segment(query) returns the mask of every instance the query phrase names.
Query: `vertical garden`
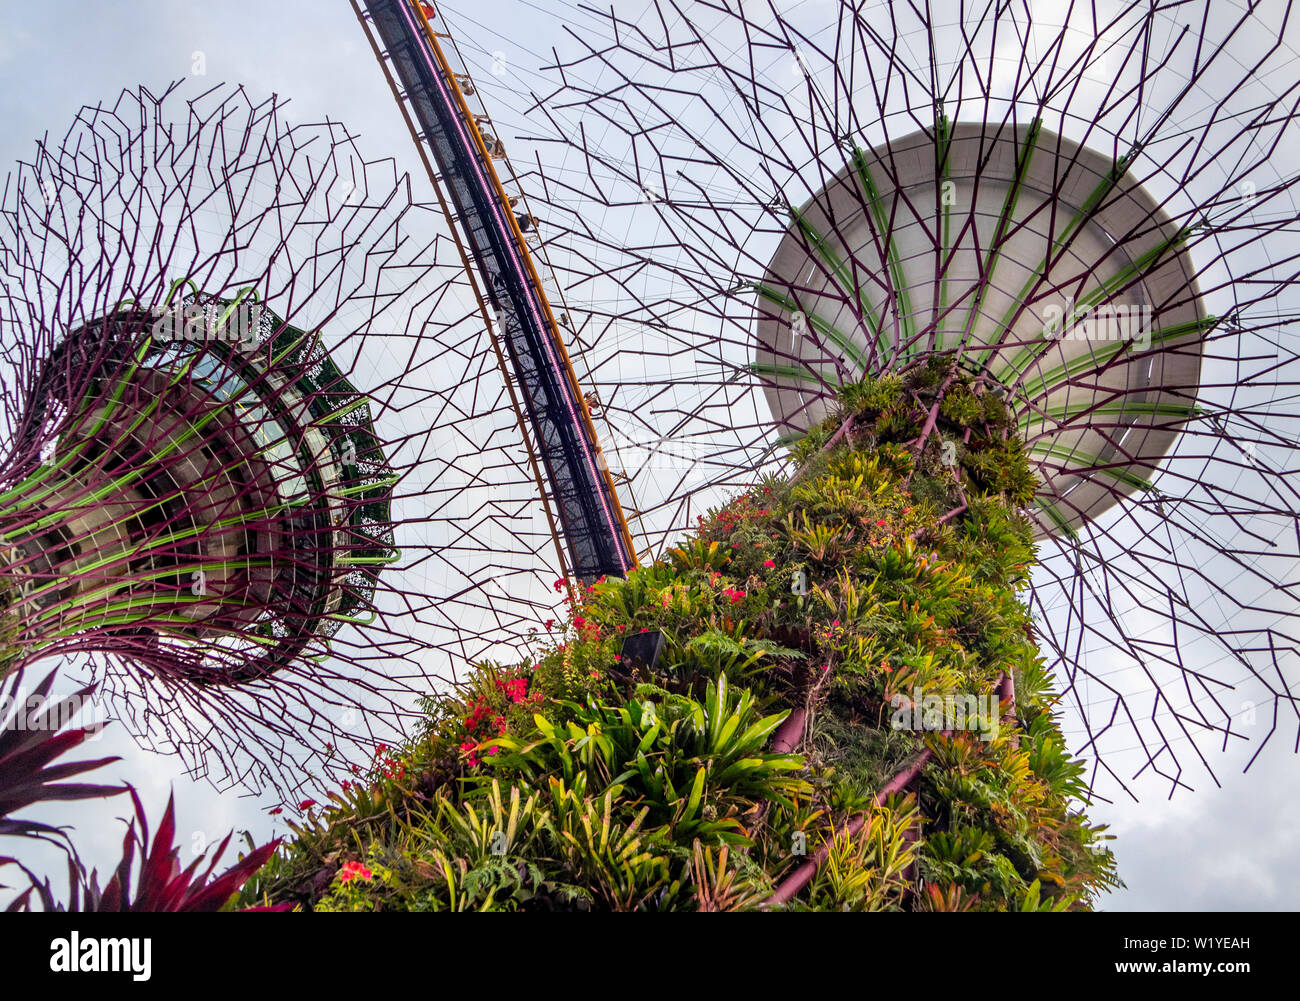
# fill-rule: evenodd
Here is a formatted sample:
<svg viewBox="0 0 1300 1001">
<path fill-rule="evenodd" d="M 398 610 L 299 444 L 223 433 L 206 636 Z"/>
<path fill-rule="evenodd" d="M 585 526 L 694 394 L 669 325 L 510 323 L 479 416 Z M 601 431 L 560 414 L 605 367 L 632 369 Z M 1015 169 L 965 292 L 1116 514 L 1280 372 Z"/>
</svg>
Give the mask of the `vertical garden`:
<svg viewBox="0 0 1300 1001">
<path fill-rule="evenodd" d="M 328 910 L 712 910 L 775 908 L 850 910 L 1062 910 L 1090 908 L 1098 893 L 1119 884 L 1104 830 L 1087 822 L 1083 764 L 1070 757 L 1054 715 L 1054 696 L 1022 595 L 1035 561 L 1034 539 L 1023 509 L 1033 498 L 1035 481 L 1000 396 L 941 359 L 845 388 L 836 413 L 794 447 L 793 476 L 757 483 L 706 518 L 661 561 L 567 594 L 567 618 L 537 624 L 548 640 L 529 663 L 481 665 L 456 693 L 427 701 L 423 731 L 405 746 L 387 749 L 321 804 L 304 803 L 293 842 L 245 887 L 242 902 Z"/>
</svg>

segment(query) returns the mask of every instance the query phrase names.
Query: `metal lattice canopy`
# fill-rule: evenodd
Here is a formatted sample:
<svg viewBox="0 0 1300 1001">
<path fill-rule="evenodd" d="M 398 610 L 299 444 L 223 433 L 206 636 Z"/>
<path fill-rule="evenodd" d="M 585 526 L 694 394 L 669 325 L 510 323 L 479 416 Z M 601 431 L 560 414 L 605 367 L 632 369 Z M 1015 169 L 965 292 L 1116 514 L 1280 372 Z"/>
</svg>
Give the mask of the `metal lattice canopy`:
<svg viewBox="0 0 1300 1001">
<path fill-rule="evenodd" d="M 391 161 L 365 159 L 340 123 L 292 124 L 277 99 L 254 101 L 241 88 L 188 89 L 178 84 L 157 93 L 141 88 L 81 112 L 61 142 L 40 142 L 6 187 L 0 241 L 0 536 L 0 671 L 62 661 L 64 675 L 96 678 L 110 710 L 147 747 L 180 755 L 187 768 L 221 786 L 317 790 L 368 765 L 377 743 L 399 740 L 422 697 L 453 676 L 448 654 L 463 647 L 455 628 L 488 619 L 480 607 L 448 608 L 442 597 L 458 589 L 467 528 L 443 504 L 466 485 L 447 474 L 448 428 L 466 397 L 437 387 L 460 360 L 472 382 L 476 361 L 460 350 L 470 298 L 456 248 L 433 233 L 435 213 L 416 201 Z M 494 455 L 492 436 L 514 426 L 501 384 L 474 387 L 473 405 L 483 408 L 478 455 Z M 496 504 L 508 509 L 538 499 L 531 478 L 494 476 Z M 554 571 L 532 565 L 528 574 L 549 579 Z"/>
<path fill-rule="evenodd" d="M 596 422 L 639 552 L 656 555 L 705 509 L 786 461 L 783 446 L 825 412 L 837 383 L 949 353 L 1008 399 L 1038 465 L 1040 557 L 1032 594 L 1042 647 L 1063 688 L 1073 749 L 1092 759 L 1095 794 L 1190 786 L 1189 768 L 1213 774 L 1216 749 L 1245 764 L 1273 740 L 1295 746 L 1300 525 L 1297 321 L 1300 131 L 1291 4 L 1132 3 L 1110 5 L 814 3 L 659 2 L 635 10 L 567 7 L 568 31 L 534 76 L 478 76 L 475 91 L 516 153 L 515 181 L 538 226 L 530 236 L 562 288 L 573 330 L 566 348 L 597 405 Z M 493 542 L 497 553 L 524 553 L 528 536 L 504 531 Z M 524 65 L 531 40 L 517 40 L 512 67 Z M 456 3 L 438 8 L 456 26 Z"/>
</svg>

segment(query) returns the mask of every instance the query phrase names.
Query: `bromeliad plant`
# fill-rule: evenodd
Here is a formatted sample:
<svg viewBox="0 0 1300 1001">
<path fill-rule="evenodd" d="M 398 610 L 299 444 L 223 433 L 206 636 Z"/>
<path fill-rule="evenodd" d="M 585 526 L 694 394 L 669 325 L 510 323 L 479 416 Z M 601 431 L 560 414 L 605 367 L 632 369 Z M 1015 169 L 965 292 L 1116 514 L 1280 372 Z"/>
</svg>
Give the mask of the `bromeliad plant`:
<svg viewBox="0 0 1300 1001">
<path fill-rule="evenodd" d="M 1019 598 L 1036 556 L 1023 508 L 1033 498 L 1034 480 L 1002 401 L 942 362 L 846 388 L 839 412 L 794 447 L 795 476 L 762 481 L 710 515 L 664 560 L 567 595 L 568 615 L 540 657 L 514 666 L 483 665 L 462 692 L 428 702 L 425 729 L 382 768 L 333 795 L 330 806 L 295 826 L 296 840 L 246 887 L 244 900 L 330 910 L 741 909 L 772 905 L 815 909 L 1082 910 L 1117 879 L 1103 830 L 1086 822 L 1083 765 L 1069 756 L 1053 715 L 1054 699 L 1026 606 Z M 984 706 L 918 726 L 915 706 Z M 1015 680 L 1014 707 L 998 697 L 1006 676 Z M 908 788 L 883 790 L 904 771 L 918 775 Z M 630 655 L 657 644 L 658 656 Z"/>
<path fill-rule="evenodd" d="M 44 911 L 215 911 L 227 906 L 249 876 L 263 866 L 278 847 L 278 841 L 256 848 L 214 878 L 215 867 L 232 838 L 229 834 L 212 854 L 198 857 L 183 871 L 179 863 L 179 849 L 175 844 L 174 804 L 170 799 L 156 836 L 150 841 L 148 823 L 141 803 L 132 786 L 63 781 L 118 761 L 117 756 L 56 762 L 95 734 L 97 728 L 68 726 L 96 687 L 90 684 L 62 699 L 49 698 L 57 675 L 53 670 L 27 694 L 21 669 L 0 680 L 0 836 L 41 840 L 56 845 L 66 856 L 69 891 L 67 900 L 59 899 L 48 877 L 40 877 L 18 858 L 0 854 L 0 865 L 22 872 L 28 883 L 4 908 L 10 911 L 31 910 L 38 901 Z M 136 811 L 124 838 L 122 859 L 101 889 L 96 872 L 87 873 L 66 830 L 43 822 L 16 816 L 14 812 L 46 802 L 110 797 L 128 793 Z M 136 849 L 140 853 L 140 869 L 133 879 Z M 206 858 L 208 865 L 201 873 L 199 868 Z"/>
<path fill-rule="evenodd" d="M 107 757 L 54 764 L 56 760 L 94 736 L 91 728 L 68 726 L 83 700 L 92 694 L 94 685 L 87 686 L 61 700 L 48 698 L 57 674 L 52 670 L 28 695 L 23 685 L 24 672 L 16 671 L 0 679 L 0 836 L 21 836 L 49 841 L 69 853 L 72 847 L 64 831 L 43 822 L 17 817 L 15 812 L 45 801 L 66 801 L 111 796 L 124 792 L 126 787 L 64 780 L 93 771 L 120 759 Z"/>
</svg>

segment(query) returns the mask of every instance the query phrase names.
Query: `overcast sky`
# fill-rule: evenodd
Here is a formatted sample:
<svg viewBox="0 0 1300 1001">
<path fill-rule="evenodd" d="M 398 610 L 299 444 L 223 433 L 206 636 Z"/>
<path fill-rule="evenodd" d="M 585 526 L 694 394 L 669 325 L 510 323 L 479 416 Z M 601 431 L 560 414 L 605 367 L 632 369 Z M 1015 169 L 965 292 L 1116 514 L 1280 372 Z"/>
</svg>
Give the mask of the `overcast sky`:
<svg viewBox="0 0 1300 1001">
<path fill-rule="evenodd" d="M 415 178 L 418 198 L 429 197 L 409 136 L 348 2 L 164 0 L 74 5 L 0 2 L 0 99 L 5 127 L 0 136 L 0 158 L 7 164 L 30 157 L 37 136 L 60 137 L 81 105 L 110 99 L 123 88 L 142 83 L 158 86 L 200 72 L 209 82 L 245 83 L 255 100 L 274 92 L 293 101 L 289 111 L 301 122 L 338 118 L 352 126 L 367 157 L 394 156 Z M 1121 874 L 1129 887 L 1102 902 L 1110 909 L 1294 909 L 1300 888 L 1300 795 L 1296 758 L 1280 741 L 1269 747 L 1249 773 L 1240 775 L 1241 760 L 1219 759 L 1222 789 L 1201 778 L 1196 792 L 1167 801 L 1154 796 L 1138 804 L 1095 805 L 1092 819 L 1112 824 Z M 570 5 L 496 0 L 460 1 L 445 6 L 475 71 L 501 99 L 528 90 L 550 44 L 564 44 L 559 22 Z M 115 774 L 136 784 L 153 818 L 160 814 L 169 786 L 178 790 L 180 842 L 196 846 L 220 837 L 231 827 L 249 828 L 260 840 L 276 828 L 264 811 L 273 804 L 213 792 L 184 780 L 171 762 L 138 753 L 110 735 L 97 746 L 128 756 Z M 116 821 L 125 803 L 67 809 L 48 815 L 78 825 L 78 844 L 95 843 L 88 855 L 103 868 L 121 841 Z M 640 3 L 619 1 L 618 9 L 635 9 Z M 491 73 L 494 52 L 502 72 Z"/>
</svg>

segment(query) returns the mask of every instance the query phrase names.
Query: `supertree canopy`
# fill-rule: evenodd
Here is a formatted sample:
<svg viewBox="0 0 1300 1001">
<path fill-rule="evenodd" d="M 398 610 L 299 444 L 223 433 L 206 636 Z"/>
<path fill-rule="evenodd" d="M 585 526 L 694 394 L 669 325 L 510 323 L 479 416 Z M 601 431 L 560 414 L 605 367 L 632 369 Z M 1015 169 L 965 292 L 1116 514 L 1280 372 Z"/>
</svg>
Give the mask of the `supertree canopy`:
<svg viewBox="0 0 1300 1001">
<path fill-rule="evenodd" d="M 410 467 L 427 444 L 430 423 L 410 419 L 433 395 L 402 379 L 426 360 L 423 329 L 408 318 L 420 297 L 445 295 L 450 282 L 439 270 L 438 248 L 407 235 L 419 210 L 389 161 L 364 161 L 340 125 L 287 125 L 277 100 L 254 103 L 238 88 L 185 96 L 175 86 L 162 93 L 125 91 L 113 105 L 84 109 L 59 146 L 41 142 L 6 187 L 0 252 L 4 273 L 0 320 L 6 440 L 0 466 L 0 672 L 9 673 L 41 658 L 62 658 L 100 679 L 115 708 L 145 744 L 180 753 L 189 767 L 223 784 L 291 788 L 335 770 L 348 775 L 351 752 L 395 731 L 436 665 L 423 663 L 419 611 L 395 563 L 420 563 L 427 513 Z M 389 351 L 373 346 L 382 331 Z"/>
<path fill-rule="evenodd" d="M 312 355 L 306 335 L 266 313 L 241 347 L 208 339 L 235 316 L 239 304 L 219 301 L 189 307 L 189 326 L 176 325 L 197 341 L 154 340 L 154 330 L 167 334 L 168 313 L 126 308 L 70 333 L 41 372 L 23 428 L 31 430 L 24 467 L 15 474 L 3 531 L 9 552 L 6 655 L 10 661 L 80 650 L 117 651 L 159 675 L 185 678 L 197 684 L 234 684 L 271 674 L 372 604 L 376 570 L 393 560 L 387 472 L 364 399 L 321 352 Z"/>
</svg>

